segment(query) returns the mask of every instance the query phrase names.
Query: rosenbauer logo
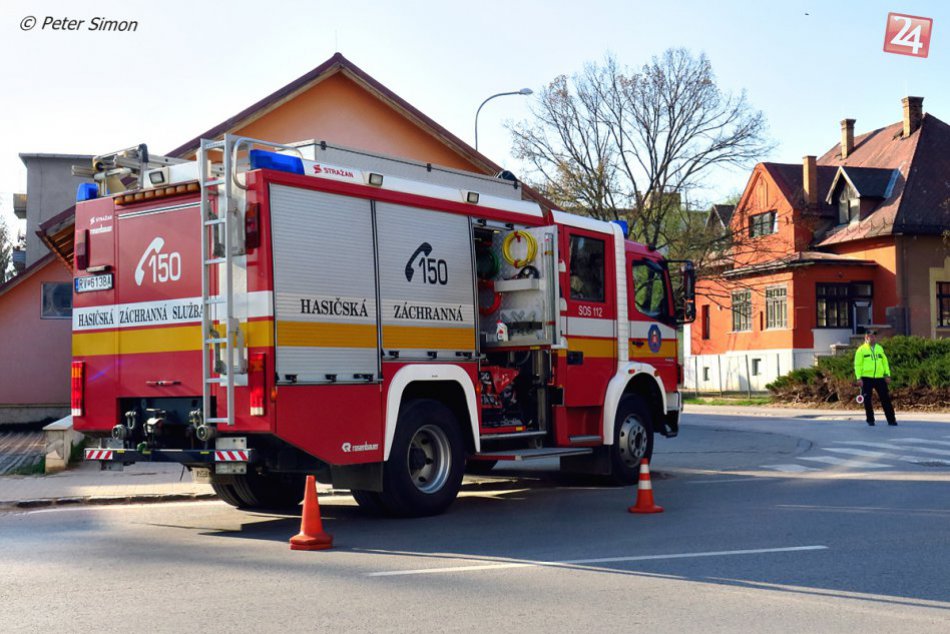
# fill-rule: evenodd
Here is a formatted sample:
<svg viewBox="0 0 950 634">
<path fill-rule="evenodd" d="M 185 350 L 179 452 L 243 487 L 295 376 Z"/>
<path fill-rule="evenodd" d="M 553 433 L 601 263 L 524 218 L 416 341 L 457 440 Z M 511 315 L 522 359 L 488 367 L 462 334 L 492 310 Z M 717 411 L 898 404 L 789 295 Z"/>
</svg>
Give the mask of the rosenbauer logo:
<svg viewBox="0 0 950 634">
<path fill-rule="evenodd" d="M 352 444 L 348 442 L 343 443 L 341 448 L 344 453 L 373 451 L 378 450 L 379 446 L 378 443 L 373 443 L 365 442 L 361 444 Z"/>
</svg>

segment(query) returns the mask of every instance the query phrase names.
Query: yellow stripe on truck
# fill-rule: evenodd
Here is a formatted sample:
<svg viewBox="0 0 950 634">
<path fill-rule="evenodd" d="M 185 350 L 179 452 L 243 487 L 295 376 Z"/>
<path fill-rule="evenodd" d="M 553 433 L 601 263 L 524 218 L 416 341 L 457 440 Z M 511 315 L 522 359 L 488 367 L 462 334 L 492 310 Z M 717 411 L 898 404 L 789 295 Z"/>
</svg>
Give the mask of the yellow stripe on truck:
<svg viewBox="0 0 950 634">
<path fill-rule="evenodd" d="M 650 350 L 648 340 L 642 339 L 638 340 L 631 340 L 629 347 L 631 358 L 657 357 L 668 358 L 675 358 L 677 355 L 676 344 L 676 340 L 667 340 L 662 342 L 658 351 L 654 353 Z M 643 345 L 639 346 L 634 346 L 633 341 L 642 341 Z"/>
<path fill-rule="evenodd" d="M 419 326 L 393 326 L 383 325 L 383 349 L 417 349 L 440 350 L 475 350 L 474 328 L 439 328 Z"/>
<path fill-rule="evenodd" d="M 282 347 L 317 347 L 340 348 L 376 348 L 377 330 L 375 324 L 359 324 L 325 323 L 278 321 L 277 330 L 277 344 Z"/>
<path fill-rule="evenodd" d="M 201 346 L 201 325 L 186 325 L 169 327 L 138 329 L 124 329 L 111 331 L 87 333 L 73 333 L 73 356 L 89 356 L 123 354 L 132 354 L 199 350 Z"/>
<path fill-rule="evenodd" d="M 583 353 L 585 358 L 616 358 L 616 339 L 603 339 L 572 336 L 568 336 L 568 350 L 573 351 L 579 351 Z"/>
<path fill-rule="evenodd" d="M 72 340 L 72 352 L 74 356 L 90 356 L 192 351 L 198 351 L 201 347 L 201 324 L 187 324 L 177 326 L 135 329 L 131 328 L 107 331 L 74 333 Z M 245 340 L 249 347 L 271 347 L 273 343 L 273 321 L 267 320 L 240 324 L 245 334 Z"/>
</svg>

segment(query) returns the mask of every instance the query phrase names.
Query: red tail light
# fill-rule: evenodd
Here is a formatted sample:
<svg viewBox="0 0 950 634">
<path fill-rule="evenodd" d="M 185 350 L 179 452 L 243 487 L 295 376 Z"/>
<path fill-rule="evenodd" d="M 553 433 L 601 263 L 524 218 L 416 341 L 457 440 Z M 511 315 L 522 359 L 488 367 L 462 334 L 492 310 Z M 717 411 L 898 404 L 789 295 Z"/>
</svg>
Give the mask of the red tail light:
<svg viewBox="0 0 950 634">
<path fill-rule="evenodd" d="M 260 234 L 260 203 L 251 203 L 247 205 L 245 212 L 245 250 L 251 250 L 259 247 L 261 239 Z"/>
<path fill-rule="evenodd" d="M 85 363 L 81 361 L 73 361 L 71 368 L 71 414 L 74 416 L 84 416 L 84 367 Z"/>
<path fill-rule="evenodd" d="M 266 412 L 265 406 L 266 400 L 266 355 L 263 353 L 255 353 L 250 355 L 249 360 L 249 373 L 248 380 L 250 397 L 250 415 L 255 416 L 264 416 Z"/>
<path fill-rule="evenodd" d="M 88 246 L 89 236 L 89 230 L 82 230 L 77 233 L 76 240 L 74 247 L 74 252 L 75 266 L 77 270 L 85 270 L 88 268 L 89 260 Z"/>
</svg>

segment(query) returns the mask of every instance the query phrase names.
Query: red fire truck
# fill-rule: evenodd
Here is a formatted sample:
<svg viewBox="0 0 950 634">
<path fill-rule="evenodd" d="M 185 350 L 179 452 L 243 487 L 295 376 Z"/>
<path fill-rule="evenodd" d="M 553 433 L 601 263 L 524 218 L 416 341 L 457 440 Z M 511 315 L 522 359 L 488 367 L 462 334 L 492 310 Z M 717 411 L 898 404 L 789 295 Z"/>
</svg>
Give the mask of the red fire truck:
<svg viewBox="0 0 950 634">
<path fill-rule="evenodd" d="M 242 508 L 291 506 L 300 502 L 305 473 L 351 490 L 359 505 L 389 514 L 422 515 L 442 512 L 458 495 L 464 471 L 486 472 L 497 462 L 559 456 L 562 468 L 609 475 L 620 483 L 635 481 L 640 459 L 652 455 L 654 432 L 675 437 L 682 405 L 676 327 L 692 318 L 693 265 L 666 261 L 657 251 L 625 239 L 622 226 L 552 210 L 522 198 L 521 184 L 508 173 L 492 178 L 310 142 L 280 145 L 230 136 L 218 141 L 202 141 L 194 162 L 149 155 L 144 145 L 95 158 L 92 167 L 75 169 L 96 181 L 80 187 L 76 211 L 71 408 L 75 429 L 101 440 L 85 457 L 113 470 L 138 461 L 173 461 L 187 466 L 230 504 Z"/>
</svg>

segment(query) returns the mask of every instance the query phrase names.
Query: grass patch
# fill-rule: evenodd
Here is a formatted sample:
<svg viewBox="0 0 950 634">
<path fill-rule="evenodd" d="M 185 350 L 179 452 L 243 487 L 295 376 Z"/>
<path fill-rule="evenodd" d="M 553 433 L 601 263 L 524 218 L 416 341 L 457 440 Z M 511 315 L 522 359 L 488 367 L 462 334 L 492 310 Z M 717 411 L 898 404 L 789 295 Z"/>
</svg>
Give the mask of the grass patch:
<svg viewBox="0 0 950 634">
<path fill-rule="evenodd" d="M 772 404 L 773 400 L 771 396 L 757 396 L 749 398 L 704 398 L 688 397 L 684 399 L 684 404 L 723 406 L 759 406 Z"/>
</svg>

